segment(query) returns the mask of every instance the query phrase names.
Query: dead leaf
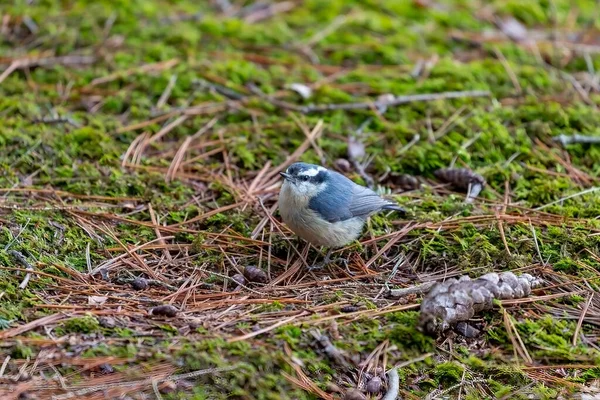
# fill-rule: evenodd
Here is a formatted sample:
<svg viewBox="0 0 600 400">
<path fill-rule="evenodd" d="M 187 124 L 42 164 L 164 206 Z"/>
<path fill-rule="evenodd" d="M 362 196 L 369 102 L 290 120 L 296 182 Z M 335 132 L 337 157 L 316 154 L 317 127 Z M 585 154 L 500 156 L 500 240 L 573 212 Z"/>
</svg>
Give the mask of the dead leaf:
<svg viewBox="0 0 600 400">
<path fill-rule="evenodd" d="M 105 303 L 107 301 L 108 297 L 104 296 L 88 296 L 88 305 L 101 305 Z"/>
<path fill-rule="evenodd" d="M 307 99 L 311 97 L 313 92 L 311 88 L 306 85 L 298 83 L 291 83 L 293 84 L 286 85 L 286 88 L 294 91 L 300 95 L 303 99 Z"/>
<path fill-rule="evenodd" d="M 352 160 L 359 160 L 365 157 L 366 152 L 364 143 L 363 143 L 354 137 L 350 136 L 348 139 L 348 157 Z"/>
<path fill-rule="evenodd" d="M 523 41 L 528 38 L 528 32 L 526 27 L 520 22 L 516 18 L 510 17 L 499 21 L 498 25 L 501 31 L 511 39 L 517 42 Z"/>
</svg>

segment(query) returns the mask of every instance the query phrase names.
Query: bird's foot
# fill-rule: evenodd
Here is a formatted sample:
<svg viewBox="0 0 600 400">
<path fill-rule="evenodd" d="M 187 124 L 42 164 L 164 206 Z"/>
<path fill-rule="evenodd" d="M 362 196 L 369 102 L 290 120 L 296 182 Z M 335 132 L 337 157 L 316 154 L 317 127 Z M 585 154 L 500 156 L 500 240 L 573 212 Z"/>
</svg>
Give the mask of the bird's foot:
<svg viewBox="0 0 600 400">
<path fill-rule="evenodd" d="M 308 265 L 307 270 L 310 272 L 322 270 L 327 264 L 326 264 L 322 262 L 321 263 L 317 263 L 309 266 Z"/>
<path fill-rule="evenodd" d="M 347 269 L 348 263 L 348 262 L 345 258 L 339 257 L 341 258 L 332 259 L 328 257 L 323 261 L 312 265 L 307 267 L 308 271 L 316 271 L 321 270 L 327 266 L 331 264 L 335 264 L 342 263 Z"/>
</svg>

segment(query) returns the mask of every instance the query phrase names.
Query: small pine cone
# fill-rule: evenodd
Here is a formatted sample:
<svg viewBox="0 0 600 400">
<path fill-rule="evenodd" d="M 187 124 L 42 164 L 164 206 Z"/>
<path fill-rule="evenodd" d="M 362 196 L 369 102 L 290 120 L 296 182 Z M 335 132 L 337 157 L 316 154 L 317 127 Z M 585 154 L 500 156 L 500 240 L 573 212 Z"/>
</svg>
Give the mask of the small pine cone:
<svg viewBox="0 0 600 400">
<path fill-rule="evenodd" d="M 420 183 L 418 179 L 412 175 L 404 174 L 399 175 L 392 177 L 392 182 L 399 187 L 404 191 L 408 191 L 417 189 L 420 187 Z"/>
<path fill-rule="evenodd" d="M 468 190 L 469 186 L 472 186 L 478 183 L 481 187 L 485 186 L 485 179 L 480 175 L 466 168 L 443 168 L 434 172 L 434 175 L 439 179 L 454 186 L 459 189 Z"/>
<path fill-rule="evenodd" d="M 356 389 L 349 389 L 345 394 L 343 399 L 346 400 L 365 400 L 367 399 L 365 395 L 363 393 Z"/>
<path fill-rule="evenodd" d="M 375 376 L 368 381 L 365 388 L 368 393 L 375 394 L 379 393 L 381 391 L 383 384 L 383 382 L 381 378 L 377 376 Z"/>
<path fill-rule="evenodd" d="M 339 171 L 345 173 L 351 172 L 352 170 L 352 166 L 350 162 L 347 159 L 343 158 L 339 158 L 334 161 L 334 167 Z"/>
<path fill-rule="evenodd" d="M 262 270 L 256 267 L 257 266 L 250 266 L 252 265 L 245 267 L 244 272 L 244 276 L 249 282 L 266 283 L 268 282 L 268 278 L 266 273 Z"/>
<path fill-rule="evenodd" d="M 152 308 L 150 311 L 150 315 L 161 316 L 170 317 L 174 317 L 178 314 L 178 309 L 175 307 L 171 305 L 163 305 Z"/>
<path fill-rule="evenodd" d="M 148 282 L 145 278 L 139 277 L 131 281 L 131 285 L 134 290 L 139 291 L 144 290 L 148 288 Z"/>
<path fill-rule="evenodd" d="M 240 274 L 236 274 L 231 277 L 231 278 L 234 283 L 238 285 L 244 285 L 246 281 L 244 275 Z"/>
</svg>

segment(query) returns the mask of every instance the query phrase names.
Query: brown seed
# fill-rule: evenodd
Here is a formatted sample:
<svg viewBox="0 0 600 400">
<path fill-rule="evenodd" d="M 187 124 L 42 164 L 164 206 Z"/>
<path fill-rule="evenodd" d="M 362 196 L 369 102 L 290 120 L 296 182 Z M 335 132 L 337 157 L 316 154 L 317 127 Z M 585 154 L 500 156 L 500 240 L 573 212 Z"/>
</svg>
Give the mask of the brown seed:
<svg viewBox="0 0 600 400">
<path fill-rule="evenodd" d="M 480 175 L 468 169 L 464 168 L 445 168 L 437 170 L 433 174 L 439 179 L 447 183 L 450 183 L 454 186 L 459 189 L 467 190 L 471 186 L 475 184 L 479 184 L 483 187 L 485 184 L 485 179 Z"/>
<path fill-rule="evenodd" d="M 352 166 L 350 162 L 346 159 L 342 158 L 339 158 L 334 161 L 334 166 L 337 170 L 341 172 L 346 173 L 350 172 L 352 170 Z"/>
<path fill-rule="evenodd" d="M 131 282 L 131 285 L 134 290 L 139 291 L 144 290 L 148 288 L 148 282 L 146 279 L 139 277 L 138 277 Z"/>
<path fill-rule="evenodd" d="M 375 376 L 368 381 L 366 385 L 366 390 L 367 392 L 372 394 L 376 394 L 380 392 L 382 388 L 383 382 L 381 378 L 377 376 Z"/>
<path fill-rule="evenodd" d="M 268 278 L 266 273 L 262 270 L 254 266 L 248 265 L 250 266 L 245 267 L 244 272 L 244 276 L 249 282 L 266 283 L 268 282 Z"/>
<path fill-rule="evenodd" d="M 360 391 L 356 389 L 350 389 L 350 390 L 346 392 L 344 396 L 344 400 L 365 400 L 367 399 L 365 395 Z"/>
<path fill-rule="evenodd" d="M 171 305 L 163 305 L 152 308 L 150 311 L 150 315 L 161 316 L 171 317 L 175 317 L 178 313 L 178 309 L 175 307 Z"/>
</svg>

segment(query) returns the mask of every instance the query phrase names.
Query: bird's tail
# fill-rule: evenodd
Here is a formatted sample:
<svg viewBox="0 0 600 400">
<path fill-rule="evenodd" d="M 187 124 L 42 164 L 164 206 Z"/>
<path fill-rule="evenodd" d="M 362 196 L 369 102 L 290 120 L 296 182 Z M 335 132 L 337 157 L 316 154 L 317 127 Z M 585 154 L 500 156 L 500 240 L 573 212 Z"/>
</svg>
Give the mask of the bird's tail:
<svg viewBox="0 0 600 400">
<path fill-rule="evenodd" d="M 406 214 L 406 210 L 403 208 L 397 205 L 397 204 L 390 203 L 385 205 L 382 208 L 382 210 L 391 210 L 399 212 L 403 214 Z"/>
</svg>

